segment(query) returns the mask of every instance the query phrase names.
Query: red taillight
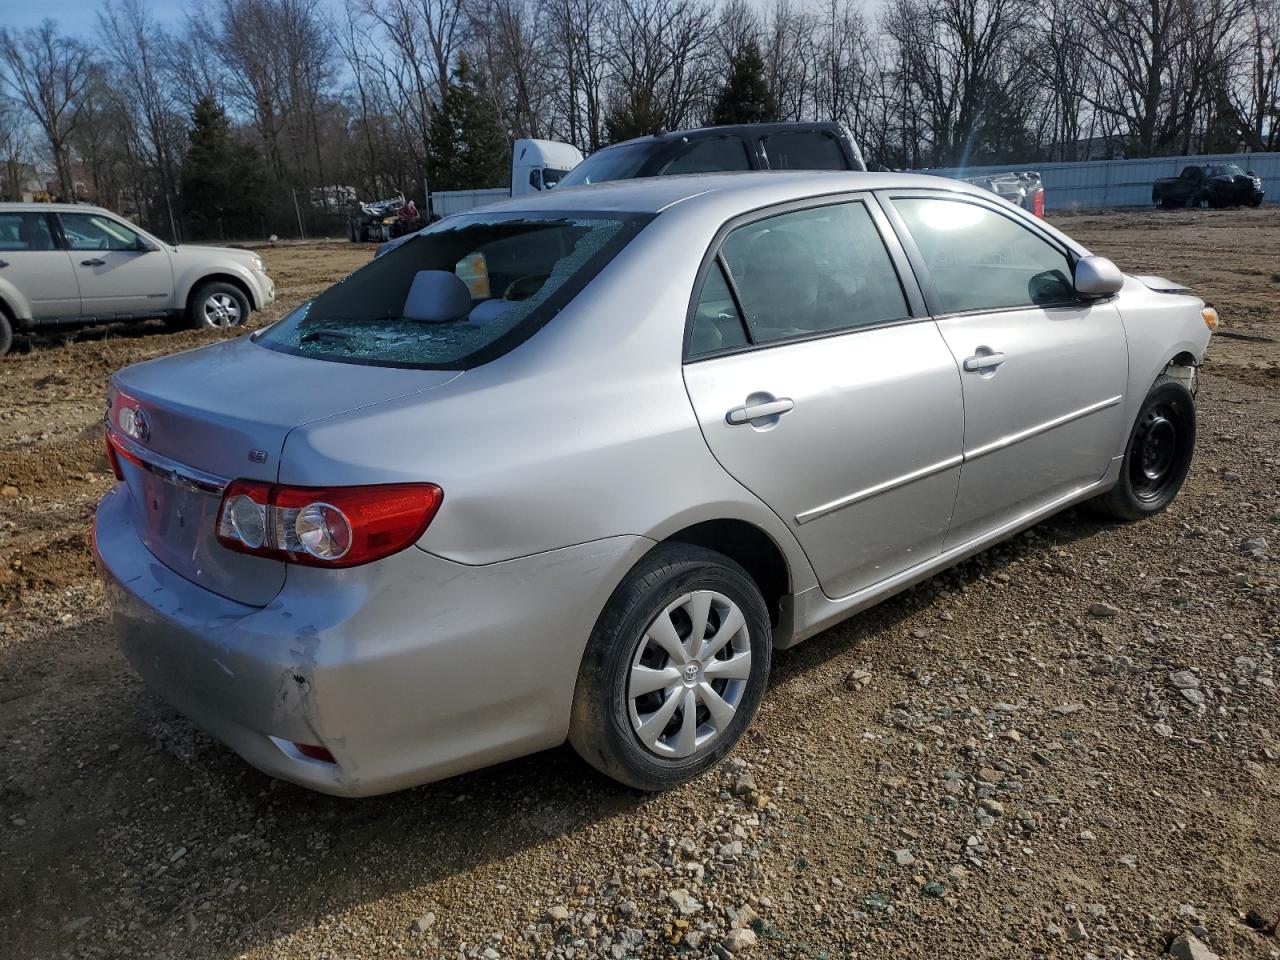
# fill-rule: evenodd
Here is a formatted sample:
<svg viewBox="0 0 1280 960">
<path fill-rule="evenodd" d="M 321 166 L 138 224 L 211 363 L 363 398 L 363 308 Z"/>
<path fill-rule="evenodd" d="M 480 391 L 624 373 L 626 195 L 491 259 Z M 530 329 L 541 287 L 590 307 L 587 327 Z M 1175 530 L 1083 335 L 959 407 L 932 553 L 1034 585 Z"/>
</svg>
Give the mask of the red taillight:
<svg viewBox="0 0 1280 960">
<path fill-rule="evenodd" d="M 331 752 L 327 749 L 321 746 L 294 742 L 293 745 L 298 751 L 301 754 L 307 758 L 331 764 L 336 764 L 336 761 Z"/>
<path fill-rule="evenodd" d="M 364 564 L 396 553 L 417 541 L 437 512 L 444 494 L 435 484 L 395 484 L 346 487 L 294 487 L 237 479 L 224 492 L 217 523 L 217 538 L 228 549 L 305 565 L 341 568 Z"/>
<path fill-rule="evenodd" d="M 1036 192 L 1033 201 L 1033 212 L 1036 217 L 1044 218 L 1045 191 L 1042 188 Z"/>
<path fill-rule="evenodd" d="M 117 480 L 122 481 L 125 479 L 118 452 L 109 430 L 104 432 L 105 446 L 108 459 L 112 470 Z"/>
</svg>

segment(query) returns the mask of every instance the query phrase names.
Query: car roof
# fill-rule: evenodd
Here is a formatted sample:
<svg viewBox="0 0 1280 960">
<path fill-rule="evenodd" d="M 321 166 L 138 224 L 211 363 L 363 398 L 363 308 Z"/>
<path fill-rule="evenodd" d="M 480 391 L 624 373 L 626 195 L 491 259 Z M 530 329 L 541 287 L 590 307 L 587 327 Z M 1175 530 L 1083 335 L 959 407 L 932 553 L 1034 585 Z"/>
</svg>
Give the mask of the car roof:
<svg viewBox="0 0 1280 960">
<path fill-rule="evenodd" d="M 79 203 L 18 202 L 0 201 L 0 212 L 108 212 L 104 208 L 94 205 Z"/>
<path fill-rule="evenodd" d="M 787 133 L 818 131 L 840 134 L 845 132 L 844 128 L 838 123 L 831 121 L 791 121 L 767 123 L 734 124 L 683 129 L 672 131 L 664 131 L 619 142 L 601 149 L 639 143 L 668 143 L 692 136 L 700 137 L 710 135 L 765 136 Z"/>
<path fill-rule="evenodd" d="M 953 179 L 914 174 L 849 171 L 753 171 L 747 172 L 697 174 L 608 181 L 598 184 L 555 189 L 500 202 L 483 209 L 497 212 L 574 211 L 609 211 L 643 213 L 658 213 L 676 204 L 701 198 L 732 204 L 739 202 L 744 210 L 755 206 L 829 194 L 884 189 L 942 189 L 990 197 L 986 191 Z"/>
</svg>

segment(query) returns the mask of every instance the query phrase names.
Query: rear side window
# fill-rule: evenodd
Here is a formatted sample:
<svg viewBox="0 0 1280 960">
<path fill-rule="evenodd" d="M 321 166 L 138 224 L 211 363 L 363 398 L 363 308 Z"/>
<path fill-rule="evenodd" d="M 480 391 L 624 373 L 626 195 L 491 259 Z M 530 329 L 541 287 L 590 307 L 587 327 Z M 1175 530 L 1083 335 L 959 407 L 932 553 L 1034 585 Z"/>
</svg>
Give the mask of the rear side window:
<svg viewBox="0 0 1280 960">
<path fill-rule="evenodd" d="M 893 202 L 920 252 L 935 287 L 941 312 L 947 313 L 1075 302 L 1071 263 L 1066 254 L 1028 228 L 1003 215 L 978 204 L 942 198 L 895 198 Z"/>
<path fill-rule="evenodd" d="M 565 306 L 652 217 L 648 215 L 588 214 L 513 215 L 503 218 L 481 215 L 450 218 L 400 244 L 258 335 L 258 343 L 269 348 L 319 359 L 388 366 L 463 369 L 492 359 L 520 344 Z"/>
<path fill-rule="evenodd" d="M 725 240 L 721 252 L 740 297 L 751 342 L 759 344 L 824 334 L 907 318 L 911 314 L 889 253 L 864 203 L 851 201 L 789 212 L 749 223 L 733 231 Z"/>
<path fill-rule="evenodd" d="M 840 145 L 832 135 L 821 131 L 800 131 L 770 135 L 763 140 L 770 168 L 776 170 L 846 170 L 852 169 Z"/>
<path fill-rule="evenodd" d="M 695 308 L 690 337 L 689 353 L 691 357 L 703 356 L 724 350 L 745 346 L 748 342 L 740 315 L 718 259 L 708 273 Z"/>
<path fill-rule="evenodd" d="M 745 144 L 739 137 L 722 137 L 698 141 L 685 145 L 683 150 L 660 171 L 664 175 L 692 174 L 710 172 L 751 170 Z"/>
<path fill-rule="evenodd" d="M 46 216 L 41 213 L 18 212 L 14 213 L 0 213 L 0 251 L 51 251 L 55 249 L 55 243 Z"/>
</svg>

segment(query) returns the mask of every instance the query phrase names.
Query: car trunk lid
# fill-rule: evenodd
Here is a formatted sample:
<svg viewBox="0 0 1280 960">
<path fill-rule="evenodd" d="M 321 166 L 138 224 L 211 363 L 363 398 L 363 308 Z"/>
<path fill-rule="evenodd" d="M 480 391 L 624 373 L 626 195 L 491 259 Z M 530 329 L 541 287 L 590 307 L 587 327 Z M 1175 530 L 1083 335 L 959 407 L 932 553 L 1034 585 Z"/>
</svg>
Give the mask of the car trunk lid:
<svg viewBox="0 0 1280 960">
<path fill-rule="evenodd" d="M 112 378 L 107 419 L 126 455 L 121 460 L 139 534 L 156 559 L 189 580 L 240 603 L 263 606 L 284 586 L 285 563 L 230 551 L 216 541 L 216 525 L 223 484 L 237 478 L 274 482 L 278 478 L 280 456 L 288 433 L 299 425 L 435 388 L 460 375 L 455 371 L 393 369 L 303 358 L 258 347 L 246 336 L 226 343 L 129 367 Z"/>
</svg>

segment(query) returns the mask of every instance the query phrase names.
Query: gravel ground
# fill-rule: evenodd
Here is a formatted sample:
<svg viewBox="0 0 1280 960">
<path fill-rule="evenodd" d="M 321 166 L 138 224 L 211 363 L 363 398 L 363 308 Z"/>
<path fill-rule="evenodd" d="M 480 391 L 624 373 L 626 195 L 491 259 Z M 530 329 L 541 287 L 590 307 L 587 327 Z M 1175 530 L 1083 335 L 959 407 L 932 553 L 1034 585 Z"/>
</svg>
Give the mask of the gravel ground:
<svg viewBox="0 0 1280 960">
<path fill-rule="evenodd" d="M 158 330 L 87 333 L 68 343 L 40 339 L 0 363 L 0 926 L 0 954 L 17 957 L 227 958 L 540 957 L 1160 957 L 1280 958 L 1280 584 L 1280 345 L 1260 339 L 1215 338 L 1202 380 L 1200 442 L 1189 484 L 1169 512 L 1137 525 L 1105 525 L 1073 510 L 776 658 L 773 683 L 750 736 L 722 770 L 664 796 L 642 796 L 600 778 L 564 748 L 393 796 L 350 802 L 312 794 L 258 774 L 146 692 L 114 648 L 87 548 L 92 507 L 110 483 L 97 428 L 106 377 L 123 364 L 193 346 L 217 334 L 166 335 Z M 1064 217 L 1061 226 L 1129 271 L 1160 273 L 1189 283 L 1220 309 L 1229 334 L 1280 338 L 1280 217 L 1265 210 Z M 268 320 L 370 256 L 369 248 L 311 243 L 264 250 L 282 299 Z"/>
</svg>

